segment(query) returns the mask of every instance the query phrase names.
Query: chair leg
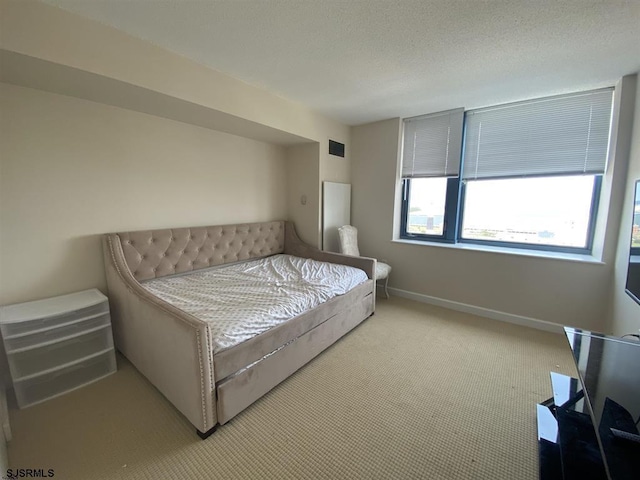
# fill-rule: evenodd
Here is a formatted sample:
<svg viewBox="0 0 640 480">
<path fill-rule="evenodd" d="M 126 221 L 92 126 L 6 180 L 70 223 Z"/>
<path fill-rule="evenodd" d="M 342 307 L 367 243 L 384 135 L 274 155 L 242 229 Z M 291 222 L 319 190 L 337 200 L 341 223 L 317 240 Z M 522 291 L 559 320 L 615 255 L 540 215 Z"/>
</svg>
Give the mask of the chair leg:
<svg viewBox="0 0 640 480">
<path fill-rule="evenodd" d="M 384 288 L 386 299 L 390 298 L 389 297 L 388 288 L 387 289 L 388 285 L 389 276 L 387 276 L 385 280 Z"/>
</svg>

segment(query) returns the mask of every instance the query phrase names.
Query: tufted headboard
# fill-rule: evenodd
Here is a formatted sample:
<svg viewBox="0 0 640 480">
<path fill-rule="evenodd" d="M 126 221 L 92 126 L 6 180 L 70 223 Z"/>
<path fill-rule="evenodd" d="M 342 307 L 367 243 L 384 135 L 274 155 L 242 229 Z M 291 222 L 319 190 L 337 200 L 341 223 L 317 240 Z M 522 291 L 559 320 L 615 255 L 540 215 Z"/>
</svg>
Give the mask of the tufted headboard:
<svg viewBox="0 0 640 480">
<path fill-rule="evenodd" d="M 113 243 L 119 242 L 127 265 L 137 281 L 142 281 L 173 274 L 186 272 L 237 261 L 277 254 L 284 252 L 285 234 L 285 226 L 283 221 L 204 227 L 182 228 L 127 232 L 108 235 Z"/>
</svg>

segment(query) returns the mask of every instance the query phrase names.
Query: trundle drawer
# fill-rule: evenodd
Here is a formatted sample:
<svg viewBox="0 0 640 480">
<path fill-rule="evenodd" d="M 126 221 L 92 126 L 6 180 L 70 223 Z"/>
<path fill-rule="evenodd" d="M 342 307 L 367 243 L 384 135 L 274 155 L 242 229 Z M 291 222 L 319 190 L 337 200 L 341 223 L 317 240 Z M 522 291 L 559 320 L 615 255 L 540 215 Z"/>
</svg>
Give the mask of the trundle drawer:
<svg viewBox="0 0 640 480">
<path fill-rule="evenodd" d="M 116 363 L 114 349 L 110 351 L 97 355 L 61 369 L 34 377 L 26 380 L 13 382 L 17 399 L 21 408 L 32 405 L 84 386 L 102 378 L 116 371 Z"/>
</svg>

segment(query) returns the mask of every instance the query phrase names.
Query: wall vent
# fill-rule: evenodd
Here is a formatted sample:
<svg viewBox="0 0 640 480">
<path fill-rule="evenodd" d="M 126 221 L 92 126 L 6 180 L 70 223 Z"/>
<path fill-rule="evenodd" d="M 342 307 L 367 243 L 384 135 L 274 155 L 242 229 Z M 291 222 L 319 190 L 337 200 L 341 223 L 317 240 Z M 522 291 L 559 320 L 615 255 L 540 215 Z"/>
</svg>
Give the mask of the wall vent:
<svg viewBox="0 0 640 480">
<path fill-rule="evenodd" d="M 345 154 L 345 145 L 342 143 L 337 142 L 332 140 L 329 140 L 329 154 L 344 158 Z"/>
</svg>

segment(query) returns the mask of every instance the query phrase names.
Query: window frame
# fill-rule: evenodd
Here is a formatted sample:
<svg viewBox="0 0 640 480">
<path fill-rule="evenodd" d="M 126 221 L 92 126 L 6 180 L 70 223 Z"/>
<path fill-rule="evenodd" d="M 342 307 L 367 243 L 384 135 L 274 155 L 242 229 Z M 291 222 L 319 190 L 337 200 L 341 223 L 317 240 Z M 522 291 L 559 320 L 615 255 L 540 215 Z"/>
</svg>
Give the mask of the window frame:
<svg viewBox="0 0 640 480">
<path fill-rule="evenodd" d="M 457 243 L 458 231 L 457 217 L 459 207 L 460 177 L 434 177 L 437 178 L 447 178 L 447 186 L 445 198 L 445 207 L 443 225 L 443 235 L 418 234 L 407 232 L 407 225 L 409 209 L 410 185 L 412 178 L 401 178 L 402 182 L 401 225 L 400 238 L 406 240 L 416 240 L 430 242 L 430 241 L 454 244 Z"/>
<path fill-rule="evenodd" d="M 587 231 L 587 247 L 571 247 L 543 244 L 472 239 L 466 239 L 461 236 L 464 214 L 464 204 L 466 181 L 461 180 L 457 177 L 448 177 L 444 219 L 443 235 L 418 234 L 407 232 L 407 224 L 409 209 L 410 182 L 412 178 L 402 178 L 402 199 L 401 206 L 400 239 L 426 242 L 435 242 L 451 244 L 468 244 L 504 248 L 511 248 L 521 250 L 531 250 L 575 254 L 592 254 L 594 242 L 603 179 L 603 175 L 594 175 L 594 183 L 589 214 L 589 225 Z"/>
</svg>

